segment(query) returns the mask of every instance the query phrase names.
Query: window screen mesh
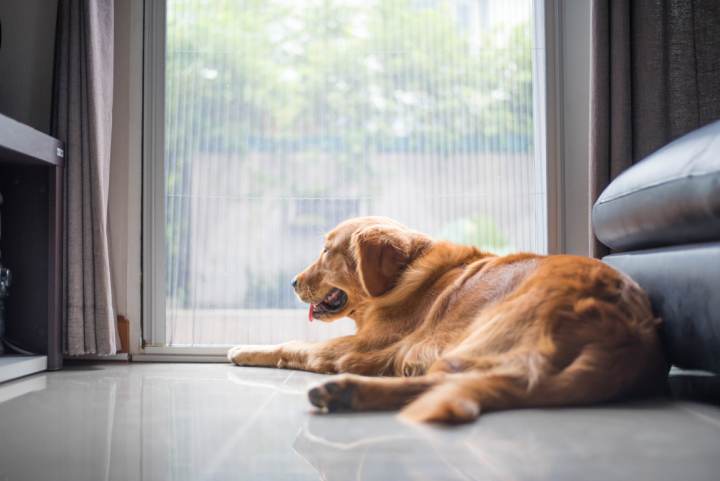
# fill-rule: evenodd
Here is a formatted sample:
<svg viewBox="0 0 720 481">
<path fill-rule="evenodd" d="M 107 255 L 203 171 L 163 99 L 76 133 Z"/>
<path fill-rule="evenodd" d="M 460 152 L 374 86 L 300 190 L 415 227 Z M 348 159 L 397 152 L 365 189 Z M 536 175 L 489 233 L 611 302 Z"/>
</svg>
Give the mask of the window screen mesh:
<svg viewBox="0 0 720 481">
<path fill-rule="evenodd" d="M 535 134 L 539 115 L 533 95 L 533 3 L 529 0 L 333 0 L 317 1 L 285 0 L 168 0 L 165 81 L 165 303 L 167 344 L 198 345 L 277 342 L 294 338 L 319 339 L 350 331 L 351 322 L 343 320 L 331 326 L 307 323 L 305 306 L 296 299 L 289 284 L 291 278 L 319 254 L 323 233 L 345 218 L 362 215 L 386 215 L 432 235 L 501 253 L 519 250 L 546 252 L 546 167 Z"/>
</svg>

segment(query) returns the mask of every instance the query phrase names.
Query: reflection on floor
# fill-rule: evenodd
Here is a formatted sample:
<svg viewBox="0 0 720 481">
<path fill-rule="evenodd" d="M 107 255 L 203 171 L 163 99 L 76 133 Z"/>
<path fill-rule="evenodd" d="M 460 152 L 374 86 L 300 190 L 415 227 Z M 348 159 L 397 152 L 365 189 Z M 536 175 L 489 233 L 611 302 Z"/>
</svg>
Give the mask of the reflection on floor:
<svg viewBox="0 0 720 481">
<path fill-rule="evenodd" d="M 274 369 L 241 368 L 210 364 L 81 364 L 56 373 L 43 374 L 0 385 L 0 480 L 144 480 L 148 481 L 191 480 L 478 480 L 720 480 L 720 408 L 690 401 L 655 400 L 586 408 L 531 410 L 487 414 L 470 426 L 447 428 L 406 425 L 396 420 L 392 413 L 327 415 L 313 413 L 304 395 L 308 386 L 323 378 L 319 375 Z"/>
</svg>

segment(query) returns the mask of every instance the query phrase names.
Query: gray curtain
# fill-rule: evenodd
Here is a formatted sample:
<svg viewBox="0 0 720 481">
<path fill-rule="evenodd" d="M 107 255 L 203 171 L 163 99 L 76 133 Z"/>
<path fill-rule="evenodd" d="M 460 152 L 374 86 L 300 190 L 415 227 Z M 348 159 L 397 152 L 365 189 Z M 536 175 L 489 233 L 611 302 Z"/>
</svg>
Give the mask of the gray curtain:
<svg viewBox="0 0 720 481">
<path fill-rule="evenodd" d="M 592 0 L 591 118 L 590 125 L 590 195 L 592 204 L 611 180 L 628 167 L 679 136 L 720 118 L 720 0 Z M 607 248 L 591 234 L 591 253 L 598 258 L 607 253 Z"/>
<path fill-rule="evenodd" d="M 70 355 L 87 354 L 112 354 L 116 352 L 116 327 L 110 278 L 107 213 L 109 186 L 113 85 L 113 0 L 60 0 L 58 6 L 55 68 L 53 126 L 53 133 L 66 144 L 65 194 L 66 222 L 64 245 L 65 253 L 65 309 L 64 332 L 65 352 Z"/>
</svg>

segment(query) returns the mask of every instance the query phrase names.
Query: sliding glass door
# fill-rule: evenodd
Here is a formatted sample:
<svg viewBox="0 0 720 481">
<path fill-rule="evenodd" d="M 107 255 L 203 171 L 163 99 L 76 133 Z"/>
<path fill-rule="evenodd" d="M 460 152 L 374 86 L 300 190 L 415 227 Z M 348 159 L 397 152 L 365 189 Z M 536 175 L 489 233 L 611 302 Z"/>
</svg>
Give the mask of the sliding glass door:
<svg viewBox="0 0 720 481">
<path fill-rule="evenodd" d="M 502 253 L 520 250 L 546 253 L 548 244 L 545 146 L 543 132 L 544 106 L 538 85 L 543 82 L 543 41 L 535 32 L 538 4 L 530 0 L 212 0 L 171 0 L 150 3 L 146 13 L 145 155 L 145 338 L 151 345 L 194 346 L 273 343 L 291 339 L 319 339 L 352 331 L 349 320 L 330 325 L 307 322 L 306 311 L 290 289 L 290 279 L 317 256 L 322 246 L 322 234 L 347 217 L 384 214 L 431 235 Z"/>
</svg>

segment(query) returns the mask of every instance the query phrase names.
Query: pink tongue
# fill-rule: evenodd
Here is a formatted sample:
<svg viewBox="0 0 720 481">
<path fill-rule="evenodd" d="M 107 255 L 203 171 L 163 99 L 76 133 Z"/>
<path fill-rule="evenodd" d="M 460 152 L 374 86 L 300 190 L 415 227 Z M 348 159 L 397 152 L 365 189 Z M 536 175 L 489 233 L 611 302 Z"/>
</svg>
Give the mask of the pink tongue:
<svg viewBox="0 0 720 481">
<path fill-rule="evenodd" d="M 315 306 L 312 304 L 311 303 L 309 309 L 308 318 L 309 322 L 312 322 L 313 320 L 313 311 Z"/>
</svg>

